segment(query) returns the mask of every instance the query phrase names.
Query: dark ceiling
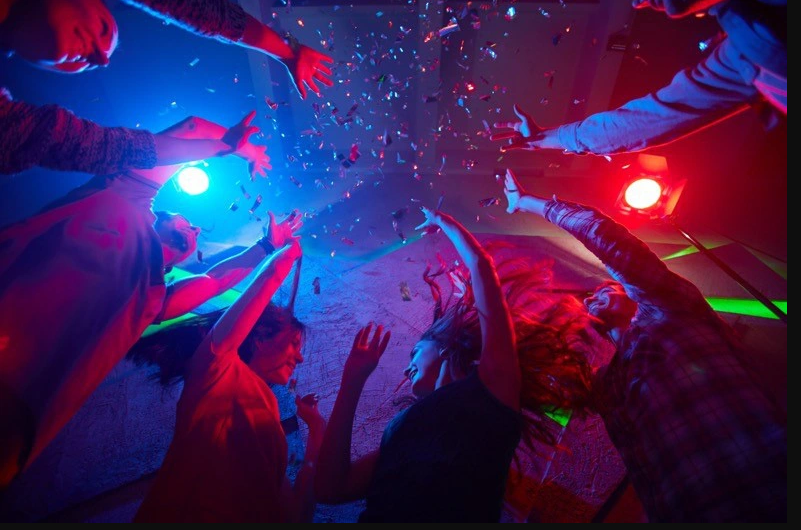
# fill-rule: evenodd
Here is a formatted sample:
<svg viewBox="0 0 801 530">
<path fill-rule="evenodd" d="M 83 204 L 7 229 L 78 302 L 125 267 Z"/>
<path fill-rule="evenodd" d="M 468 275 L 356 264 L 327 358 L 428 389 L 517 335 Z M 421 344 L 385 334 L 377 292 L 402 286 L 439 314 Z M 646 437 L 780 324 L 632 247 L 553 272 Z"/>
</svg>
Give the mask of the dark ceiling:
<svg viewBox="0 0 801 530">
<path fill-rule="evenodd" d="M 37 70 L 16 60 L 3 60 L 0 82 L 18 98 L 39 104 L 57 103 L 99 123 L 159 130 L 192 114 L 230 125 L 254 107 L 274 168 L 268 178 L 250 182 L 241 159 L 208 160 L 211 188 L 205 195 L 189 196 L 169 184 L 158 197 L 156 207 L 182 212 L 206 231 L 201 245 L 206 256 L 234 245 L 247 245 L 260 235 L 267 211 L 285 212 L 297 207 L 306 213 L 303 242 L 307 252 L 366 261 L 418 236 L 413 229 L 422 218 L 416 207 L 438 203 L 478 232 L 533 234 L 547 229 L 540 224 L 505 214 L 501 188 L 492 175 L 509 166 L 534 190 L 611 209 L 621 170 L 634 155 L 610 158 L 524 151 L 502 155 L 486 137 L 488 123 L 511 117 L 512 103 L 522 104 L 543 126 L 554 126 L 611 107 L 663 85 L 680 69 L 703 58 L 697 44 L 714 36 L 718 26 L 710 19 L 671 20 L 659 13 L 632 10 L 626 0 L 485 2 L 419 1 L 350 3 L 240 0 L 247 11 L 278 29 L 292 31 L 301 41 L 329 53 L 335 59 L 334 86 L 303 102 L 291 89 L 285 69 L 268 57 L 187 33 L 123 4 L 111 5 L 120 25 L 121 42 L 109 68 L 72 77 Z M 689 180 L 677 211 L 685 223 L 709 238 L 731 238 L 786 262 L 786 123 L 766 132 L 754 112 L 747 112 L 655 152 L 667 157 L 670 170 Z M 0 181 L 0 225 L 25 217 L 85 180 L 88 176 L 34 169 Z M 263 199 L 253 214 L 248 213 L 259 194 Z M 455 23 L 455 32 L 441 29 Z M 358 153 L 354 163 L 342 163 Z"/>
</svg>

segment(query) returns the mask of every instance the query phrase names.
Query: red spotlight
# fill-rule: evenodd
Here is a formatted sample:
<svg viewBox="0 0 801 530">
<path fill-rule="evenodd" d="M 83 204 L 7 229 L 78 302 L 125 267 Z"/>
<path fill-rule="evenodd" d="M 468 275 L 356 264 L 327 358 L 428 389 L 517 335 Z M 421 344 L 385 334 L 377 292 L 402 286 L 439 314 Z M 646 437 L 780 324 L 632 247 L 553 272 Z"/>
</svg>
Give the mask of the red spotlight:
<svg viewBox="0 0 801 530">
<path fill-rule="evenodd" d="M 666 159 L 660 156 L 641 154 L 627 169 L 628 175 L 615 203 L 615 207 L 624 214 L 654 219 L 671 215 L 683 190 L 686 183 L 686 178 L 678 181 L 670 178 L 668 173 Z"/>
</svg>

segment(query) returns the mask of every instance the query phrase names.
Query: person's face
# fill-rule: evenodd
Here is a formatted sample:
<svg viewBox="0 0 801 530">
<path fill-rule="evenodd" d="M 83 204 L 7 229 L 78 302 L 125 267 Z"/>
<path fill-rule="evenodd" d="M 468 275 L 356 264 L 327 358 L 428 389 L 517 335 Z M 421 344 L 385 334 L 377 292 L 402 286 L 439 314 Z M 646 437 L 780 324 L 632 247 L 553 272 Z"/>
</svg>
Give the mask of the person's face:
<svg viewBox="0 0 801 530">
<path fill-rule="evenodd" d="M 269 338 L 259 337 L 258 329 L 254 338 L 254 351 L 253 356 L 249 363 L 250 368 L 255 372 L 266 382 L 272 384 L 284 385 L 288 384 L 294 372 L 296 365 L 302 363 L 304 359 L 301 353 L 302 343 L 302 334 L 296 329 L 288 328 Z"/>
<path fill-rule="evenodd" d="M 625 326 L 630 322 L 636 310 L 636 303 L 629 298 L 621 284 L 610 284 L 601 286 L 590 296 L 584 299 L 584 304 L 589 314 L 604 323 L 604 325 L 610 328 Z"/>
<path fill-rule="evenodd" d="M 101 0 L 22 0 L 12 9 L 6 25 L 12 28 L 7 38 L 14 53 L 42 68 L 63 73 L 77 73 L 107 65 L 117 45 L 118 29 L 115 20 Z"/>
<path fill-rule="evenodd" d="M 175 215 L 157 225 L 157 232 L 161 240 L 165 266 L 172 266 L 181 262 L 193 254 L 197 247 L 197 238 L 200 232 L 200 228 L 192 225 L 186 218 L 180 215 Z"/>
<path fill-rule="evenodd" d="M 412 391 L 417 397 L 424 397 L 433 392 L 436 388 L 436 383 L 438 379 L 442 360 L 436 342 L 429 340 L 422 340 L 416 343 L 411 353 L 411 360 L 404 373 L 411 383 Z"/>
</svg>

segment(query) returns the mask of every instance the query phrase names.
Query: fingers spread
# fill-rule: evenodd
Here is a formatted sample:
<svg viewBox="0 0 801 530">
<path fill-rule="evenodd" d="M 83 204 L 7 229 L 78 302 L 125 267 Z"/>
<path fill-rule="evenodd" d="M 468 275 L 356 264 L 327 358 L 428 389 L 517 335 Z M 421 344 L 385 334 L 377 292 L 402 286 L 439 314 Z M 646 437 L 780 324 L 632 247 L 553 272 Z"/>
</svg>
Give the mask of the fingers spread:
<svg viewBox="0 0 801 530">
<path fill-rule="evenodd" d="M 380 356 L 387 348 L 391 335 L 391 331 L 387 331 L 382 340 L 380 344 L 378 352 Z"/>
<path fill-rule="evenodd" d="M 311 78 L 310 78 L 305 81 L 307 86 L 313 91 L 316 95 L 321 96 L 321 94 L 320 90 L 314 82 L 315 81 Z"/>
<path fill-rule="evenodd" d="M 333 86 L 334 82 L 329 79 L 322 73 L 320 72 L 316 72 L 313 76 L 316 80 L 322 83 L 327 86 Z"/>
<path fill-rule="evenodd" d="M 381 334 L 383 330 L 383 326 L 382 325 L 378 325 L 372 338 L 370 345 L 371 349 L 375 350 L 378 346 L 379 342 L 381 338 Z"/>
<path fill-rule="evenodd" d="M 501 140 L 513 138 L 521 137 L 521 133 L 514 131 L 504 132 L 495 133 L 490 135 L 490 140 Z"/>
</svg>

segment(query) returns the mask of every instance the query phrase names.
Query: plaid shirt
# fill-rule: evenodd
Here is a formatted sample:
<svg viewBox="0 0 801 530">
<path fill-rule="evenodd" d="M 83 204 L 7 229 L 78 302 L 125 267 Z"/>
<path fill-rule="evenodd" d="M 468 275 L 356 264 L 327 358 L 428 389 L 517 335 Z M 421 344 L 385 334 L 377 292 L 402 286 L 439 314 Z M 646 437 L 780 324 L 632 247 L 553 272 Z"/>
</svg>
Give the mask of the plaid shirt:
<svg viewBox="0 0 801 530">
<path fill-rule="evenodd" d="M 598 407 L 610 437 L 622 457 L 634 486 L 651 522 L 682 522 L 787 521 L 786 493 L 787 489 L 786 423 L 779 408 L 759 389 L 751 372 L 745 366 L 743 353 L 730 327 L 710 308 L 700 291 L 692 283 L 674 273 L 641 241 L 613 220 L 594 209 L 571 203 L 552 200 L 546 205 L 545 218 L 571 233 L 603 262 L 614 279 L 624 286 L 629 297 L 640 305 L 610 364 L 599 371 L 596 383 Z"/>
</svg>

